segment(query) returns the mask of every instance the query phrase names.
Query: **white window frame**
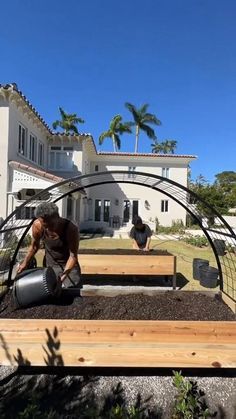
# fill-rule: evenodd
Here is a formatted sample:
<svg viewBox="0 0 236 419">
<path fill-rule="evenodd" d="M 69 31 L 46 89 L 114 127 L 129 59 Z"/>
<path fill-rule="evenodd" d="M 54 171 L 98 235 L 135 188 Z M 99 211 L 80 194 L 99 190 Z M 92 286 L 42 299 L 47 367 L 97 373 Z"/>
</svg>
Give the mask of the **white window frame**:
<svg viewBox="0 0 236 419">
<path fill-rule="evenodd" d="M 58 146 L 54 145 L 56 146 L 50 146 L 49 153 L 49 167 L 51 170 L 62 171 L 72 171 L 73 169 L 73 153 L 74 151 L 73 146 Z M 64 161 L 62 160 L 66 157 L 65 156 L 70 158 Z M 68 165 L 64 164 L 62 164 L 66 162 L 70 163 Z"/>
<path fill-rule="evenodd" d="M 162 170 L 162 177 L 164 177 L 169 179 L 169 175 L 170 169 L 169 167 L 163 167 Z"/>
<path fill-rule="evenodd" d="M 132 166 L 130 166 L 129 165 L 128 170 L 134 172 L 136 171 L 136 167 Z M 135 174 L 131 173 L 129 173 L 128 176 L 128 178 L 135 178 Z"/>
<path fill-rule="evenodd" d="M 167 200 L 161 200 L 161 213 L 165 213 L 169 212 L 169 201 Z"/>
<path fill-rule="evenodd" d="M 30 133 L 29 140 L 29 160 L 33 161 L 33 162 L 37 163 L 37 137 L 32 133 Z"/>
<path fill-rule="evenodd" d="M 26 158 L 27 158 L 27 128 L 21 123 L 19 123 L 18 126 L 18 154 Z M 23 134 L 24 132 L 24 136 Z"/>
</svg>

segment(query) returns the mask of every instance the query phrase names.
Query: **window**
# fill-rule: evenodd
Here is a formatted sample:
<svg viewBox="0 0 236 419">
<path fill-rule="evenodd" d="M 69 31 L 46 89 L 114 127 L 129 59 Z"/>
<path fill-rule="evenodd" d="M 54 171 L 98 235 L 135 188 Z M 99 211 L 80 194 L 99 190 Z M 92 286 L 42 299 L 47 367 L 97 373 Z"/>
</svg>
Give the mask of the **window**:
<svg viewBox="0 0 236 419">
<path fill-rule="evenodd" d="M 168 212 L 168 200 L 161 200 L 161 212 Z"/>
<path fill-rule="evenodd" d="M 16 219 L 30 219 L 34 218 L 34 215 L 35 207 L 24 207 L 22 208 L 16 212 Z M 17 206 L 16 209 L 18 208 Z"/>
<path fill-rule="evenodd" d="M 67 198 L 67 217 L 68 219 L 72 219 L 73 217 L 73 198 L 69 195 Z"/>
<path fill-rule="evenodd" d="M 162 168 L 162 177 L 169 178 L 169 169 L 167 166 L 166 168 Z"/>
<path fill-rule="evenodd" d="M 38 164 L 41 166 L 45 165 L 44 164 L 44 144 L 39 141 L 38 146 Z"/>
<path fill-rule="evenodd" d="M 29 149 L 29 159 L 34 162 L 37 162 L 37 138 L 32 134 L 30 134 Z"/>
<path fill-rule="evenodd" d="M 103 218 L 104 222 L 109 222 L 110 214 L 110 200 L 104 200 L 104 205 Z"/>
<path fill-rule="evenodd" d="M 60 146 L 51 146 L 50 151 L 50 158 L 49 163 L 50 169 L 59 170 L 72 170 L 73 166 L 73 147 L 67 146 L 62 147 Z"/>
<path fill-rule="evenodd" d="M 19 124 L 18 139 L 18 153 L 26 157 L 27 157 L 27 133 L 26 128 Z"/>
<path fill-rule="evenodd" d="M 132 172 L 135 172 L 136 168 L 137 167 L 130 167 L 132 166 L 128 167 L 128 170 Z M 135 174 L 131 173 L 129 173 L 128 176 L 128 178 L 135 178 Z"/>
<path fill-rule="evenodd" d="M 96 199 L 95 202 L 95 221 L 101 221 L 101 200 Z"/>
<path fill-rule="evenodd" d="M 99 166 L 97 165 L 95 165 L 95 172 L 98 172 L 99 168 Z"/>
</svg>

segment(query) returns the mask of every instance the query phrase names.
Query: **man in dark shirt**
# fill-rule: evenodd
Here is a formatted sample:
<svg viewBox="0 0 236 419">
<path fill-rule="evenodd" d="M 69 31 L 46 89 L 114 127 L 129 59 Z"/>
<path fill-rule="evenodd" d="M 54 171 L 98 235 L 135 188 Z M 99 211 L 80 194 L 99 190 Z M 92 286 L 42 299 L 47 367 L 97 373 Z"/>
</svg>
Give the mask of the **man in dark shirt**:
<svg viewBox="0 0 236 419">
<path fill-rule="evenodd" d="M 141 217 L 137 216 L 133 218 L 133 226 L 130 232 L 130 238 L 133 239 L 133 249 L 148 251 L 150 250 L 149 248 L 151 240 L 152 232 L 149 226 L 148 225 L 143 223 Z"/>
<path fill-rule="evenodd" d="M 43 202 L 38 205 L 35 211 L 35 220 L 32 225 L 32 241 L 25 258 L 18 268 L 18 273 L 20 273 L 27 268 L 31 260 L 39 249 L 41 239 L 44 243 L 45 247 L 45 265 L 53 268 L 58 278 L 63 284 L 65 288 L 76 287 L 80 287 L 80 267 L 78 261 L 79 233 L 78 228 L 70 221 L 59 216 L 58 208 L 55 203 Z"/>
</svg>

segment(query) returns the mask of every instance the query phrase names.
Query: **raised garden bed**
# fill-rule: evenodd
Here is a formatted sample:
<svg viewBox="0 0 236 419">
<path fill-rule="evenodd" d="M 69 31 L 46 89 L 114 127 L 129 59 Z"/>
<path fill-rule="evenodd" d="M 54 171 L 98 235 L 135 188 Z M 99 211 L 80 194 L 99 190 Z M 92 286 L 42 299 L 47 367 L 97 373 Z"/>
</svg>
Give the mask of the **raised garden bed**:
<svg viewBox="0 0 236 419">
<path fill-rule="evenodd" d="M 230 309 L 221 299 L 220 295 L 213 296 L 213 294 L 207 295 L 202 293 L 187 291 L 166 291 L 154 296 L 149 296 L 141 294 L 122 295 L 114 297 L 81 297 L 74 298 L 65 295 L 58 300 L 49 302 L 43 305 L 19 309 L 15 308 L 13 299 L 10 292 L 4 296 L 0 306 L 0 318 L 4 318 L 61 319 L 70 319 L 127 320 L 195 320 L 210 321 L 208 320 L 221 321 L 226 320 L 231 321 L 236 320 L 236 316 Z"/>
<path fill-rule="evenodd" d="M 119 275 L 123 277 L 129 275 L 149 275 L 171 277 L 173 289 L 176 289 L 176 256 L 172 255 L 166 251 L 162 250 L 153 250 L 148 252 L 136 250 L 114 249 L 103 250 L 99 249 L 93 249 L 85 250 L 80 250 L 78 258 L 80 263 L 82 274 L 99 275 Z"/>
<path fill-rule="evenodd" d="M 98 296 L 72 297 L 65 291 L 61 298 L 39 306 L 16 309 L 10 291 L 2 300 L 0 306 L 0 325 L 2 345 L 0 352 L 0 363 L 7 365 L 44 365 L 89 366 L 162 367 L 189 367 L 236 368 L 236 317 L 222 300 L 220 294 L 177 291 L 168 291 L 153 295 L 134 294 L 111 297 Z M 130 254 L 138 258 L 137 269 L 139 275 L 143 273 L 144 260 L 151 260 L 154 253 L 135 252 L 131 250 Z M 103 256 L 112 261 L 115 255 L 119 257 L 117 249 L 113 252 L 105 250 Z M 158 252 L 159 257 L 170 257 L 166 252 Z M 96 251 L 90 251 L 91 259 Z M 121 255 L 127 255 L 127 251 L 121 251 Z M 88 257 L 88 250 L 84 252 Z"/>
</svg>

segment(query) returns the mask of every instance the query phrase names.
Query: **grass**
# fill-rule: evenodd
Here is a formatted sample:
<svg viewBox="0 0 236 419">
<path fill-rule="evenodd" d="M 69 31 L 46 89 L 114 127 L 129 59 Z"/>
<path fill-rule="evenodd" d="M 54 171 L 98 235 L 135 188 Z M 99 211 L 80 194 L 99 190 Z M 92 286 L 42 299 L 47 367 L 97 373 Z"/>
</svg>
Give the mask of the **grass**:
<svg viewBox="0 0 236 419">
<path fill-rule="evenodd" d="M 177 257 L 177 272 L 185 277 L 188 282 L 184 285 L 182 289 L 187 290 L 206 290 L 206 288 L 200 285 L 199 281 L 193 279 L 192 272 L 192 264 L 194 258 L 199 258 L 209 260 L 209 265 L 216 267 L 216 262 L 214 254 L 210 247 L 199 248 L 181 241 L 173 240 L 164 240 L 159 239 L 151 241 L 151 248 L 156 249 L 166 250 Z M 94 238 L 82 238 L 80 242 L 80 249 L 131 249 L 132 247 L 130 239 L 117 239 L 96 237 Z M 38 266 L 42 266 L 42 262 L 44 251 L 40 250 L 37 255 Z M 236 288 L 236 283 L 235 285 L 231 288 Z M 218 291 L 218 287 L 213 290 Z"/>
</svg>

